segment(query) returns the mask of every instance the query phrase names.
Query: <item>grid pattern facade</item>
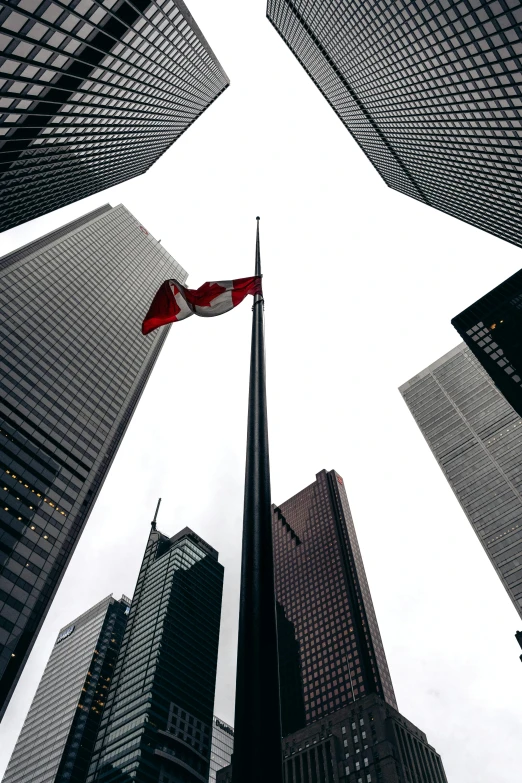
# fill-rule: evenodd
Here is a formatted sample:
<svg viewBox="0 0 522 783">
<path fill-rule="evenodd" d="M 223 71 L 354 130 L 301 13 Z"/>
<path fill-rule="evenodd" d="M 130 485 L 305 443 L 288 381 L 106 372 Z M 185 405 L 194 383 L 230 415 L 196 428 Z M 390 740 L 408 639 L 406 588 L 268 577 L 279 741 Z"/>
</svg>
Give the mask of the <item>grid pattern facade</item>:
<svg viewBox="0 0 522 783">
<path fill-rule="evenodd" d="M 390 188 L 394 189 L 520 246 L 522 242 L 521 146 L 522 68 L 522 3 L 517 0 L 462 0 L 456 3 L 433 0 L 377 0 L 369 4 L 361 0 L 268 0 L 267 16 Z"/>
<path fill-rule="evenodd" d="M 112 684 L 103 716 L 87 781 L 105 783 L 132 781 L 136 783 L 208 783 L 223 576 L 223 568 L 218 561 L 216 552 L 190 530 L 186 528 L 170 539 L 153 529 L 150 534 Z"/>
<path fill-rule="evenodd" d="M 396 706 L 393 689 L 342 478 L 334 471 L 322 470 L 314 483 L 278 507 L 273 511 L 273 531 L 276 595 L 286 617 L 294 626 L 300 653 L 300 674 L 302 678 L 306 724 L 327 716 L 372 692 L 381 695 L 391 706 Z"/>
<path fill-rule="evenodd" d="M 144 337 L 140 333 L 141 320 L 162 280 L 169 278 L 186 279 L 186 273 L 123 206 L 105 207 L 66 227 L 0 260 L 0 430 L 0 708 L 5 708 L 158 355 L 168 330 Z"/>
<path fill-rule="evenodd" d="M 508 401 L 522 417 L 522 271 L 519 271 L 454 318 L 451 322 L 470 349 Z"/>
<path fill-rule="evenodd" d="M 89 761 L 122 638 L 129 606 L 123 597 L 119 602 L 109 596 L 60 631 L 14 750 L 2 783 L 84 783 Z"/>
<path fill-rule="evenodd" d="M 233 728 L 220 719 L 214 716 L 213 721 L 209 779 L 209 783 L 215 783 L 217 771 L 225 767 L 230 764 L 233 751 L 234 741 L 234 733 Z"/>
<path fill-rule="evenodd" d="M 522 618 L 522 420 L 501 394 L 483 368 L 466 346 L 461 344 L 401 387 L 401 393 L 518 612 Z"/>
<path fill-rule="evenodd" d="M 283 759 L 284 783 L 447 783 L 440 755 L 428 744 L 426 735 L 377 695 L 368 695 L 350 706 L 342 708 L 325 719 L 315 721 L 303 729 L 293 733 L 283 740 Z M 228 766 L 217 773 L 217 783 L 233 783 L 232 767 Z"/>
<path fill-rule="evenodd" d="M 283 744 L 285 783 L 447 783 L 440 756 L 428 743 L 425 734 L 389 705 L 374 694 L 364 698 L 355 705 L 341 709 L 326 720 L 318 721 L 286 738 Z"/>
<path fill-rule="evenodd" d="M 0 4 L 0 232 L 147 171 L 229 84 L 227 77 L 182 0 L 15 0 Z"/>
</svg>

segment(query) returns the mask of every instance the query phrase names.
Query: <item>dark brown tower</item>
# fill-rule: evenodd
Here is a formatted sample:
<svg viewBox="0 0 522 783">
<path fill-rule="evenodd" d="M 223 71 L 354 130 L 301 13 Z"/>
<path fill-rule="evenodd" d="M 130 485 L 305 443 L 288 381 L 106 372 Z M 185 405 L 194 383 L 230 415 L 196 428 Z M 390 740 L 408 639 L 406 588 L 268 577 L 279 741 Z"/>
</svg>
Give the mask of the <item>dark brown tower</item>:
<svg viewBox="0 0 522 783">
<path fill-rule="evenodd" d="M 273 524 L 276 594 L 287 618 L 294 626 L 299 650 L 305 709 L 305 719 L 307 724 L 324 717 L 371 693 L 376 693 L 392 706 L 397 706 L 343 481 L 336 472 L 323 470 L 318 474 L 315 482 L 273 510 Z"/>
</svg>

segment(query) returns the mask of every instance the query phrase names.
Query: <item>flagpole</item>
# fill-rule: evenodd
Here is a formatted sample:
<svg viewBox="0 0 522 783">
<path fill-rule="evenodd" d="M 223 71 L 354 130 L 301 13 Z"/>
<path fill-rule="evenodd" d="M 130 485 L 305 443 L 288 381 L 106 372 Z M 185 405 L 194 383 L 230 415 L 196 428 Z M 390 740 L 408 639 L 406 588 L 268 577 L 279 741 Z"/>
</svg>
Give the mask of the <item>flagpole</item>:
<svg viewBox="0 0 522 783">
<path fill-rule="evenodd" d="M 253 311 L 245 481 L 242 562 L 234 735 L 234 750 L 232 766 L 232 783 L 282 783 L 281 723 L 272 537 L 272 522 L 266 392 L 264 332 L 264 299 L 258 294 L 254 298 Z M 256 236 L 255 275 L 261 275 L 261 266 L 258 216 Z"/>
</svg>

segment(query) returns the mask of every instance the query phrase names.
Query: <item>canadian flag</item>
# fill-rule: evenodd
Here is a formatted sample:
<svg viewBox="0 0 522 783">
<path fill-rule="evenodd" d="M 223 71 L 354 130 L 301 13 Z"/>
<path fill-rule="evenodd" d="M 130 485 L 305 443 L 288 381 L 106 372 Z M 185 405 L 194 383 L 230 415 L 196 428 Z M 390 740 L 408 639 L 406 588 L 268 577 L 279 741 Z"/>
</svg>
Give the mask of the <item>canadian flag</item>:
<svg viewBox="0 0 522 783">
<path fill-rule="evenodd" d="M 207 282 L 195 290 L 186 288 L 175 280 L 168 280 L 164 282 L 156 294 L 142 325 L 142 331 L 144 335 L 163 325 L 182 320 L 194 314 L 206 317 L 217 316 L 229 311 L 242 302 L 247 295 L 262 294 L 261 276 L 254 276 L 229 281 Z"/>
</svg>

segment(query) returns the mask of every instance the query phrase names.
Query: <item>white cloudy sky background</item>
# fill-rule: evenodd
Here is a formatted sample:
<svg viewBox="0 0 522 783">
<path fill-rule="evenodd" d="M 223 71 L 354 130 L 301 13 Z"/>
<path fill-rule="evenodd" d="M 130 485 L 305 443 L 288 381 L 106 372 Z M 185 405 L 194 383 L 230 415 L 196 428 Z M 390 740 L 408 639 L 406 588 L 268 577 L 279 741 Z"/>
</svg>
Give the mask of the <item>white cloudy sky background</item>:
<svg viewBox="0 0 522 783">
<path fill-rule="evenodd" d="M 388 189 L 266 19 L 264 0 L 190 1 L 189 6 L 233 84 L 145 176 L 2 234 L 0 255 L 104 203 L 124 203 L 188 271 L 190 285 L 253 273 L 256 214 L 260 214 L 266 314 L 268 387 L 273 501 L 279 503 L 313 481 L 318 470 L 336 468 L 345 480 L 401 712 L 420 727 L 441 754 L 450 783 L 511 783 L 520 776 L 521 670 L 514 634 L 521 622 L 396 388 L 459 342 L 449 319 L 521 266 L 519 249 Z M 171 535 L 187 524 L 219 550 L 226 571 L 215 712 L 227 721 L 233 720 L 246 415 L 251 310 L 247 304 L 214 321 L 194 318 L 173 327 L 0 728 L 0 775 L 6 765 L 59 628 L 109 593 L 132 594 L 157 497 L 163 498 L 157 527 Z"/>
</svg>

